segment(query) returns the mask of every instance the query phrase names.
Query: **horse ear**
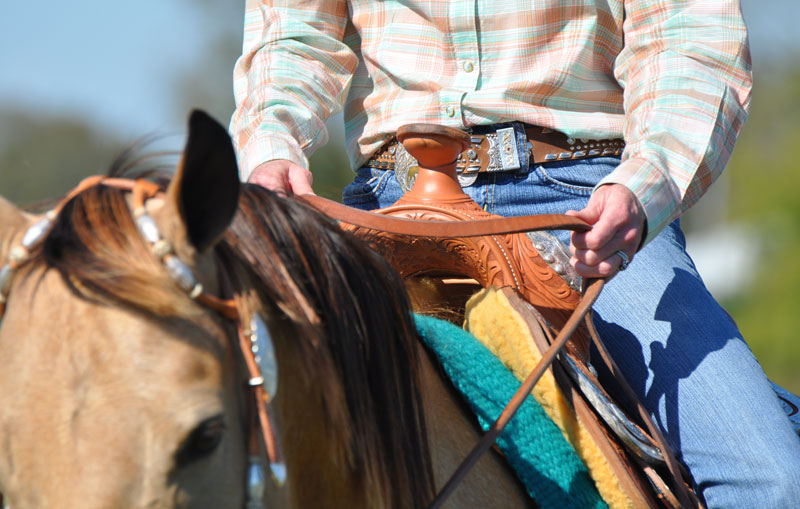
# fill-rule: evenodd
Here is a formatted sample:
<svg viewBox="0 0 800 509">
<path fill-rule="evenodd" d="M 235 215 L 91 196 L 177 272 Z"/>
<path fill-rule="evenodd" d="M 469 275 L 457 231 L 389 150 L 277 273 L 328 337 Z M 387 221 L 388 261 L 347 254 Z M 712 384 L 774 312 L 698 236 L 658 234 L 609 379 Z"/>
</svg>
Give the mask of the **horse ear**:
<svg viewBox="0 0 800 509">
<path fill-rule="evenodd" d="M 225 128 L 204 112 L 196 110 L 191 113 L 189 121 L 189 134 L 182 161 L 167 191 L 168 198 L 178 212 L 185 228 L 188 240 L 198 251 L 202 251 L 216 243 L 232 221 L 238 206 L 238 199 L 240 187 L 235 154 L 230 137 Z"/>
</svg>

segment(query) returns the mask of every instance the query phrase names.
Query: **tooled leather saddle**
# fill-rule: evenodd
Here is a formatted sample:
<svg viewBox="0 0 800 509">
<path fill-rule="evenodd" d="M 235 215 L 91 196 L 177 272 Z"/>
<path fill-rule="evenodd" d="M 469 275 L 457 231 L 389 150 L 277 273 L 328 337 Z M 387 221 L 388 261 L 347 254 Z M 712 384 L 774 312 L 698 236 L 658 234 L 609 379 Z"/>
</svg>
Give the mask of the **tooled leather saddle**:
<svg viewBox="0 0 800 509">
<path fill-rule="evenodd" d="M 396 137 L 418 162 L 417 177 L 412 189 L 392 206 L 372 212 L 358 211 L 315 196 L 303 196 L 304 200 L 327 215 L 339 220 L 343 227 L 367 242 L 388 260 L 406 281 L 412 301 L 420 308 L 444 308 L 458 315 L 469 295 L 478 287 L 505 288 L 517 310 L 532 327 L 541 328 L 551 340 L 560 333 L 582 301 L 581 279 L 571 270 L 563 244 L 542 231 L 559 229 L 586 230 L 590 227 L 576 218 L 560 215 L 545 215 L 504 218 L 486 212 L 462 191 L 455 173 L 456 156 L 469 145 L 469 136 L 459 130 L 427 124 L 401 126 Z M 578 419 L 588 430 L 620 482 L 621 488 L 635 507 L 681 507 L 702 505 L 684 480 L 684 472 L 665 443 L 658 429 L 639 403 L 637 418 L 627 417 L 603 389 L 589 367 L 589 346 L 594 342 L 611 371 L 627 386 L 596 334 L 589 317 L 572 333 L 559 360 L 550 367 L 562 393 L 572 407 Z M 543 356 L 550 345 L 540 344 Z M 628 397 L 636 399 L 628 389 Z"/>
</svg>

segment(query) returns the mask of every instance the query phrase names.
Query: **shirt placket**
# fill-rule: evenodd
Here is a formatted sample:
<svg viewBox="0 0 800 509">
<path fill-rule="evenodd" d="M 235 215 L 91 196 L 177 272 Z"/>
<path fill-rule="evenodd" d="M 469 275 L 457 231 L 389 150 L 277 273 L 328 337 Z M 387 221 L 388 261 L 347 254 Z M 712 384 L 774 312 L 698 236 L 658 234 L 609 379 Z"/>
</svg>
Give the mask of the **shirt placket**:
<svg viewBox="0 0 800 509">
<path fill-rule="evenodd" d="M 452 49 L 453 78 L 451 87 L 442 93 L 442 110 L 444 117 L 448 120 L 452 119 L 452 125 L 465 126 L 463 107 L 463 100 L 466 94 L 477 89 L 480 70 L 479 51 L 476 12 L 476 0 L 449 1 L 450 38 Z"/>
</svg>

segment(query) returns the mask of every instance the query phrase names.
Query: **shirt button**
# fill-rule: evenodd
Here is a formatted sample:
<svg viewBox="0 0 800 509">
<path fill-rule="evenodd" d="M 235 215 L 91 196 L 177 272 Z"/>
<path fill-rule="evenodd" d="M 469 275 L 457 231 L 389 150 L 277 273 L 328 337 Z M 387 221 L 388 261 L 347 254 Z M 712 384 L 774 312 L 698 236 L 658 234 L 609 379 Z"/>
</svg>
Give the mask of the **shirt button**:
<svg viewBox="0 0 800 509">
<path fill-rule="evenodd" d="M 445 112 L 448 117 L 452 117 L 455 115 L 455 111 L 453 107 L 451 106 L 447 106 L 445 110 Z"/>
<path fill-rule="evenodd" d="M 474 70 L 474 66 L 473 65 L 470 61 L 467 61 L 463 63 L 463 68 L 465 72 L 469 73 L 473 71 Z"/>
</svg>

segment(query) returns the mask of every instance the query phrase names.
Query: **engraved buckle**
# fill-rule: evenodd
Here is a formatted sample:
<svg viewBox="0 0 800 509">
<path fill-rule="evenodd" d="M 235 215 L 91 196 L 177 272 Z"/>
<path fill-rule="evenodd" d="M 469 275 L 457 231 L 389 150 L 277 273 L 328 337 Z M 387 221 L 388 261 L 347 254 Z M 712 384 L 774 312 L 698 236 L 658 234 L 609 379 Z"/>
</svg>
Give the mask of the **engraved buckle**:
<svg viewBox="0 0 800 509">
<path fill-rule="evenodd" d="M 497 137 L 497 147 L 499 151 L 499 159 L 502 170 L 506 171 L 511 170 L 518 170 L 521 168 L 516 132 L 514 127 L 508 127 L 496 131 Z"/>
</svg>

